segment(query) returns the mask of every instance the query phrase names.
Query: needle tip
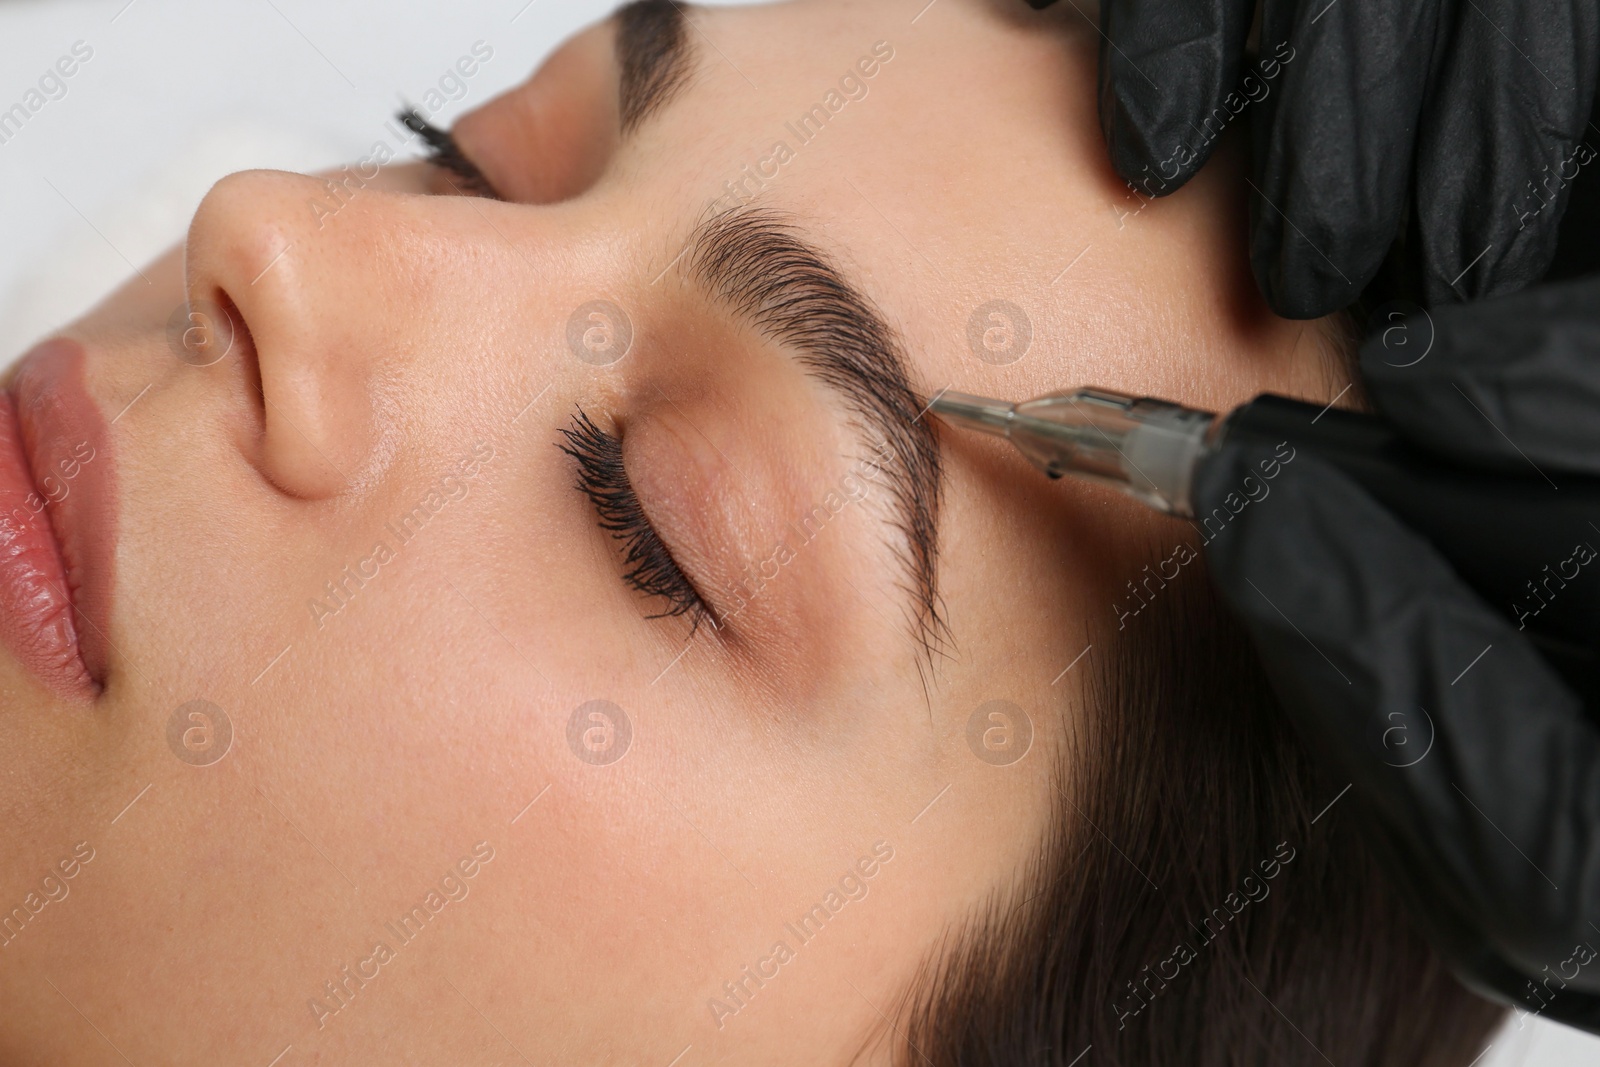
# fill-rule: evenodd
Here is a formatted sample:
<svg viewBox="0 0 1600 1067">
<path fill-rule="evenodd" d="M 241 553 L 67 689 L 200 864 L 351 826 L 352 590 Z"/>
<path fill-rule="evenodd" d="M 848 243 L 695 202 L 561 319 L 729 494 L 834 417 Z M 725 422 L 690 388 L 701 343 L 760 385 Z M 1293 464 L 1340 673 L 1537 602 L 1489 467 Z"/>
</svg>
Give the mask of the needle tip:
<svg viewBox="0 0 1600 1067">
<path fill-rule="evenodd" d="M 1007 434 L 1014 411 L 1014 405 L 1001 401 L 947 390 L 934 399 L 930 406 L 933 411 L 952 423 L 966 428 L 1003 436 Z"/>
</svg>

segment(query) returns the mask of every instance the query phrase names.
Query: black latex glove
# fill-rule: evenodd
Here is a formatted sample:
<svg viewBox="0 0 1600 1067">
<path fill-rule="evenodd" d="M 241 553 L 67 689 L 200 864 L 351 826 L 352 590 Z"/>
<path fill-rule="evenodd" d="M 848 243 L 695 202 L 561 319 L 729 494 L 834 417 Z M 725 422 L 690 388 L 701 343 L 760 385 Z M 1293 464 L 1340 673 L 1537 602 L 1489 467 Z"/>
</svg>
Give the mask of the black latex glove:
<svg viewBox="0 0 1600 1067">
<path fill-rule="evenodd" d="M 1213 572 L 1227 602 L 1246 621 L 1284 706 L 1314 756 L 1354 789 L 1344 801 L 1368 818 L 1377 847 L 1433 940 L 1469 984 L 1521 1009 L 1600 1032 L 1600 714 L 1559 677 L 1512 622 L 1463 584 L 1434 549 L 1337 471 L 1303 453 L 1284 465 L 1268 496 L 1243 508 L 1206 548 Z M 1379 408 L 1414 443 L 1461 463 L 1527 471 L 1533 463 L 1558 485 L 1574 471 L 1600 476 L 1600 277 L 1433 313 L 1432 349 L 1417 363 L 1432 331 L 1425 320 L 1371 337 L 1362 352 L 1363 374 Z M 1199 471 L 1195 506 L 1207 515 L 1267 456 L 1229 446 Z M 1600 529 L 1572 535 L 1600 548 Z"/>
<path fill-rule="evenodd" d="M 1221 131 L 1246 117 L 1253 127 L 1252 260 L 1257 279 L 1276 312 L 1295 319 L 1320 316 L 1353 303 L 1377 271 L 1409 214 L 1413 214 L 1423 294 L 1430 305 L 1509 293 L 1540 278 L 1551 259 L 1571 180 L 1600 147 L 1600 132 L 1588 127 L 1600 54 L 1598 0 L 1264 0 L 1257 59 L 1244 56 L 1257 0 L 1101 0 L 1100 116 L 1114 165 L 1123 178 L 1148 195 L 1169 194 L 1189 179 L 1209 157 Z M 1056 0 L 1028 0 L 1037 9 Z"/>
</svg>

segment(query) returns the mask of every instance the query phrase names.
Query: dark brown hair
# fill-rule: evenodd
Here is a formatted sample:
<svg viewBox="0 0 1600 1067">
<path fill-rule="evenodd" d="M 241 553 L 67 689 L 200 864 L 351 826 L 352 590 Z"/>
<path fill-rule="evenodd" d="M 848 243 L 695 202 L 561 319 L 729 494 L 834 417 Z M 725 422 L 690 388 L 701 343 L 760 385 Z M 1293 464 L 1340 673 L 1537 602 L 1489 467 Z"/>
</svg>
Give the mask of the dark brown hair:
<svg viewBox="0 0 1600 1067">
<path fill-rule="evenodd" d="M 1081 723 L 1059 771 L 1056 819 L 1035 864 L 1008 899 L 998 899 L 935 953 L 902 1007 L 895 1062 L 910 1067 L 1049 1065 L 1053 1067 L 1237 1067 L 1467 1067 L 1481 1052 L 1504 1010 L 1468 992 L 1450 975 L 1416 931 L 1362 842 L 1352 805 L 1334 803 L 1346 783 L 1324 778 L 1285 721 L 1247 636 L 1216 600 L 1198 558 L 1122 630 L 1098 635 Z"/>
</svg>

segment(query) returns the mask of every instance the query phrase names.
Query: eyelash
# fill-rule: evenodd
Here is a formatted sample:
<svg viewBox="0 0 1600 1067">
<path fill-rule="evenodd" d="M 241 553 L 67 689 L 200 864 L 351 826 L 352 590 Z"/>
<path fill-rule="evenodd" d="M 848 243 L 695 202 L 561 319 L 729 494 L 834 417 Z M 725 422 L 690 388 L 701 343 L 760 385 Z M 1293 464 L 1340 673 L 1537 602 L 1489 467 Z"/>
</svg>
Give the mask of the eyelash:
<svg viewBox="0 0 1600 1067">
<path fill-rule="evenodd" d="M 692 635 L 709 615 L 705 601 L 683 573 L 649 521 L 628 478 L 622 457 L 621 438 L 599 429 L 580 408 L 569 427 L 560 431 L 567 442 L 559 448 L 576 461 L 578 475 L 576 488 L 587 496 L 598 514 L 600 527 L 624 545 L 625 582 L 648 597 L 665 599 L 668 607 L 648 618 L 690 617 L 693 626 Z"/>
<path fill-rule="evenodd" d="M 407 108 L 399 113 L 398 118 L 406 127 L 421 137 L 428 149 L 426 161 L 457 178 L 461 192 L 493 199 L 502 199 L 475 163 L 466 157 L 457 144 L 451 132 L 434 126 L 414 108 Z"/>
</svg>

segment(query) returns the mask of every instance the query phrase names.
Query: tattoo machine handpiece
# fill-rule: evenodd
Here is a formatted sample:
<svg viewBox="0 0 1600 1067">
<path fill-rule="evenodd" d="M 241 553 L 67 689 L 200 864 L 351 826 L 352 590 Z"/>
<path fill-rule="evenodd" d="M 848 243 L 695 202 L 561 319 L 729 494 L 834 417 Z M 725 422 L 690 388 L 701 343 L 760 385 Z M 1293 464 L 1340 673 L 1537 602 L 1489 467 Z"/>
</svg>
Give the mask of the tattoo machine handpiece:
<svg viewBox="0 0 1600 1067">
<path fill-rule="evenodd" d="M 1470 467 L 1424 450 L 1378 417 L 1266 395 L 1224 415 L 1098 389 L 1079 389 L 1015 404 L 946 390 L 933 400 L 931 409 L 953 425 L 1002 437 L 1051 478 L 1073 477 L 1111 486 L 1163 513 L 1190 520 L 1207 544 L 1246 506 L 1259 506 L 1271 492 L 1271 481 L 1302 452 L 1339 469 L 1420 536 L 1427 538 L 1482 597 L 1528 631 L 1539 647 L 1560 665 L 1585 662 L 1592 671 L 1600 641 L 1600 566 L 1590 565 L 1600 544 L 1600 478 L 1564 475 L 1558 492 L 1540 473 Z M 1269 459 L 1210 512 L 1198 516 L 1192 490 L 1198 473 L 1226 442 L 1260 446 Z"/>
</svg>

